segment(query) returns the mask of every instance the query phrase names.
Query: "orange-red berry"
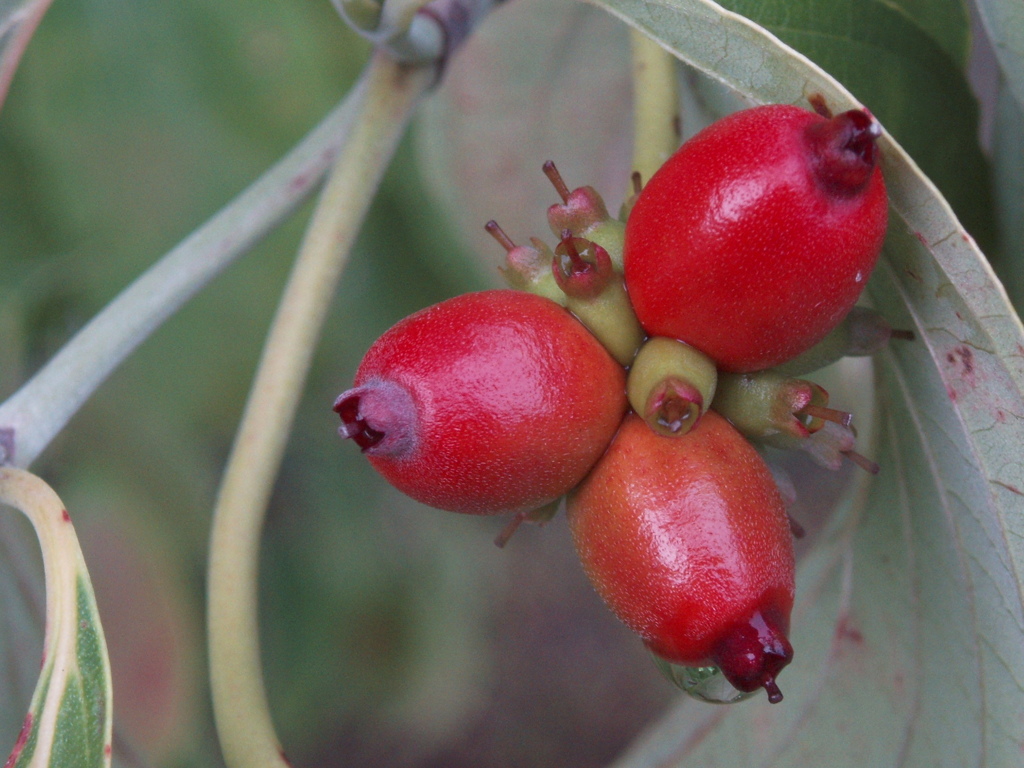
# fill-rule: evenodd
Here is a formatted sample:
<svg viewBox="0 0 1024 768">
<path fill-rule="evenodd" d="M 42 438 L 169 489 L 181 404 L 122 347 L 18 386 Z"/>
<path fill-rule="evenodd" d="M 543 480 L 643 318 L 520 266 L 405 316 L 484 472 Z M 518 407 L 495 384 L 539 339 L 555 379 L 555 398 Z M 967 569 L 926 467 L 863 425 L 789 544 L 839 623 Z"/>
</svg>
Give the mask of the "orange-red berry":
<svg viewBox="0 0 1024 768">
<path fill-rule="evenodd" d="M 789 520 L 769 469 L 751 445 L 722 417 L 710 410 L 682 437 L 659 437 L 637 416 L 629 414 L 603 458 L 568 499 L 568 517 L 581 562 L 599 594 L 615 612 L 659 657 L 685 666 L 717 665 L 733 685 L 743 692 L 765 687 L 772 702 L 782 699 L 774 678 L 793 656 L 787 636 L 794 589 L 794 561 Z"/>
</svg>

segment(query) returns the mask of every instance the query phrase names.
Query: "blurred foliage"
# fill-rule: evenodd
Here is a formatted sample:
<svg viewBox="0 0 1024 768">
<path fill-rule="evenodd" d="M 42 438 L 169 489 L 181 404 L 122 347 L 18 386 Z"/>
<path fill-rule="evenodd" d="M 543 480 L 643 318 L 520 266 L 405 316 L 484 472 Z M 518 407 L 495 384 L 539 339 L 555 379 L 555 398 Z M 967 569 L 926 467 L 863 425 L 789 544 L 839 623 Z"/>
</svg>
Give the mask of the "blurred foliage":
<svg viewBox="0 0 1024 768">
<path fill-rule="evenodd" d="M 330 402 L 350 381 L 363 350 L 395 320 L 434 301 L 480 286 L 479 271 L 446 230 L 419 179 L 408 141 L 389 174 L 359 243 L 324 335 L 268 519 L 262 578 L 266 675 L 278 728 L 295 764 L 502 765 L 597 765 L 608 761 L 669 695 L 634 638 L 611 621 L 579 572 L 560 522 L 543 534 L 523 531 L 504 553 L 489 544 L 504 521 L 458 518 L 421 508 L 387 490 L 358 454 L 337 440 Z M 5 397 L 126 284 L 275 161 L 343 95 L 367 58 L 367 46 L 346 29 L 327 0 L 301 2 L 185 0 L 175 3 L 64 0 L 55 4 L 32 41 L 0 118 L 0 397 Z M 115 682 L 115 765 L 219 765 L 205 679 L 203 591 L 210 509 L 262 342 L 308 214 L 308 206 L 183 309 L 105 384 L 34 468 L 60 490 L 75 518 L 94 578 L 113 659 Z M 0 743 L 13 744 L 27 700 L 0 700 Z M 37 558 L 30 533 L 15 525 L 3 543 Z M 34 651 L 19 656 L 31 673 L 39 659 Z"/>
</svg>

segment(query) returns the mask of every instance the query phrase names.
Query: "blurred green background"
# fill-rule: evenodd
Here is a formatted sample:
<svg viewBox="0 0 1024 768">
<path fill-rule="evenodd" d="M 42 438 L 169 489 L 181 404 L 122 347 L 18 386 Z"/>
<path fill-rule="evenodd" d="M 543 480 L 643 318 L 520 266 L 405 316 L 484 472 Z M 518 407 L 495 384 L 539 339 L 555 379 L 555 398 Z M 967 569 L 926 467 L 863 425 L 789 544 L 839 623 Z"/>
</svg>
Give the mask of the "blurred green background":
<svg viewBox="0 0 1024 768">
<path fill-rule="evenodd" d="M 386 488 L 352 446 L 340 444 L 330 404 L 349 383 L 363 350 L 394 321 L 427 304 L 478 286 L 480 270 L 450 268 L 458 245 L 419 178 L 410 138 L 400 150 L 356 249 L 324 334 L 270 510 L 263 553 L 262 608 L 265 673 L 279 732 L 294 765 L 489 766 L 597 766 L 609 761 L 672 696 L 637 641 L 606 612 L 578 570 L 563 522 L 520 532 L 503 552 L 490 543 L 505 521 L 454 516 L 420 507 Z M 328 0 L 144 3 L 115 0 L 57 0 L 31 44 L 0 117 L 0 398 L 5 398 L 126 284 L 273 163 L 341 98 L 365 62 L 368 47 L 345 28 Z M 111 651 L 115 681 L 115 763 L 128 766 L 215 766 L 221 763 L 211 723 L 205 665 L 203 595 L 210 509 L 262 341 L 309 212 L 308 204 L 262 245 L 231 268 L 155 335 L 108 381 L 33 468 L 61 493 L 74 518 L 93 577 Z M 42 640 L 31 614 L 7 607 L 15 593 L 41 599 L 37 546 L 25 525 L 4 520 L 0 553 L 5 583 L 0 598 L 7 664 L 0 671 L 0 745 L 13 744 L 28 702 Z"/>
</svg>

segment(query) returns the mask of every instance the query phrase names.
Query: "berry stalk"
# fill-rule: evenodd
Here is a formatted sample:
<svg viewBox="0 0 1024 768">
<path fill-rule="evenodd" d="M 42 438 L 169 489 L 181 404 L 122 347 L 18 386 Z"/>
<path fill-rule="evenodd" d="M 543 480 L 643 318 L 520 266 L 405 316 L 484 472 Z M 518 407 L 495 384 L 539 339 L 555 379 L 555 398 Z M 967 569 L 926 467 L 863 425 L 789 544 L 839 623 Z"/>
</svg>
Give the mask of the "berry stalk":
<svg viewBox="0 0 1024 768">
<path fill-rule="evenodd" d="M 573 236 L 566 229 L 562 240 L 556 248 L 552 271 L 559 286 L 566 295 L 565 305 L 601 342 L 616 361 L 625 367 L 631 364 L 644 339 L 644 334 L 634 313 L 620 272 L 614 269 L 609 254 L 604 248 L 590 240 Z"/>
</svg>

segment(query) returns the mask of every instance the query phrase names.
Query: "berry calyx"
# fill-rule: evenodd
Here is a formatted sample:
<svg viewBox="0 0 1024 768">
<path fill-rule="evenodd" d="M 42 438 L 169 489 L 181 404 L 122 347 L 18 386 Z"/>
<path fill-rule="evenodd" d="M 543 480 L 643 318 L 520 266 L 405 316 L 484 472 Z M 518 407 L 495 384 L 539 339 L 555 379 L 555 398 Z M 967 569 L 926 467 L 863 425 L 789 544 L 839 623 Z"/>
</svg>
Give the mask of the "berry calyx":
<svg viewBox="0 0 1024 768">
<path fill-rule="evenodd" d="M 690 346 L 672 339 L 657 337 L 645 341 L 631 366 L 627 382 L 627 396 L 634 411 L 643 418 L 652 429 L 663 436 L 681 436 L 690 430 L 712 403 L 716 391 L 717 373 L 713 362 L 707 356 Z"/>
<path fill-rule="evenodd" d="M 565 230 L 557 247 L 551 269 L 556 281 L 566 295 L 565 305 L 598 338 L 615 360 L 625 367 L 631 364 L 644 338 L 644 334 L 634 313 L 620 273 L 614 270 L 608 253 L 603 247 L 587 239 L 573 236 L 569 230 Z"/>
<path fill-rule="evenodd" d="M 604 291 L 615 275 L 609 255 L 605 249 L 589 240 L 572 236 L 571 230 L 565 229 L 562 234 L 562 239 L 555 248 L 552 270 L 555 279 L 562 291 L 570 298 L 581 300 L 591 300 Z"/>
<path fill-rule="evenodd" d="M 881 136 L 881 127 L 870 114 L 862 110 L 851 110 L 821 122 L 812 122 L 806 127 L 807 143 L 816 179 L 832 193 L 840 195 L 853 195 L 861 191 L 870 179 L 877 165 L 878 157 L 877 139 Z"/>
<path fill-rule="evenodd" d="M 717 665 L 733 685 L 742 690 L 765 687 L 772 702 L 780 699 L 776 676 L 793 656 L 786 635 L 793 602 L 794 560 L 788 517 L 769 470 L 752 446 L 722 417 L 709 410 L 688 434 L 675 439 L 658 436 L 636 415 L 629 414 L 603 457 L 567 500 L 567 515 L 581 563 L 599 594 L 623 622 L 639 635 L 654 653 L 672 663 L 691 667 Z"/>
<path fill-rule="evenodd" d="M 733 686 L 744 693 L 763 688 L 767 691 L 769 703 L 782 702 L 783 695 L 776 682 L 776 678 L 781 670 L 790 663 L 793 657 L 792 647 L 777 618 L 755 611 L 747 622 L 738 625 L 728 632 L 712 654 L 713 660 Z"/>
<path fill-rule="evenodd" d="M 480 514 L 534 510 L 560 498 L 583 478 L 611 440 L 626 409 L 625 373 L 588 330 L 565 309 L 544 298 L 527 293 L 504 290 L 462 295 L 421 311 L 396 324 L 371 346 L 358 369 L 353 388 L 341 394 L 333 407 L 343 421 L 339 433 L 357 443 L 372 464 L 392 485 L 422 503 L 451 511 Z"/>
<path fill-rule="evenodd" d="M 624 248 L 626 282 L 637 315 L 648 334 L 680 339 L 710 356 L 722 370 L 741 373 L 773 367 L 800 354 L 821 340 L 854 306 L 879 255 L 887 224 L 887 196 L 874 145 L 880 129 L 867 112 L 846 113 L 830 119 L 792 106 L 771 105 L 738 112 L 711 125 L 686 142 L 643 187 L 628 218 Z"/>
<path fill-rule="evenodd" d="M 417 447 L 417 434 L 414 428 L 416 406 L 409 391 L 393 382 L 385 380 L 372 380 L 365 385 L 353 388 L 340 395 L 332 408 L 340 416 L 342 424 L 338 432 L 345 438 L 352 439 L 364 453 L 372 450 L 375 455 L 386 455 L 397 458 L 406 457 L 414 453 Z"/>
<path fill-rule="evenodd" d="M 608 252 L 615 269 L 621 273 L 624 231 L 624 224 L 610 216 L 602 196 L 592 186 L 585 186 L 570 190 L 553 161 L 548 160 L 541 167 L 563 202 L 549 206 L 547 213 L 548 222 L 553 233 L 560 238 L 564 230 L 569 230 L 572 235 L 588 239 L 600 245 Z"/>
<path fill-rule="evenodd" d="M 508 284 L 513 288 L 536 294 L 564 305 L 565 295 L 555 280 L 550 268 L 553 257 L 551 250 L 539 239 L 531 238 L 532 247 L 515 244 L 495 220 L 486 222 L 484 229 L 506 250 L 506 266 L 498 268 Z"/>
<path fill-rule="evenodd" d="M 743 435 L 753 439 L 769 439 L 779 435 L 796 440 L 804 439 L 821 429 L 828 420 L 848 427 L 852 421 L 852 414 L 828 407 L 829 395 L 819 384 L 804 380 L 786 377 L 772 370 L 748 374 L 720 374 L 717 391 L 712 407 L 731 422 Z"/>
</svg>

